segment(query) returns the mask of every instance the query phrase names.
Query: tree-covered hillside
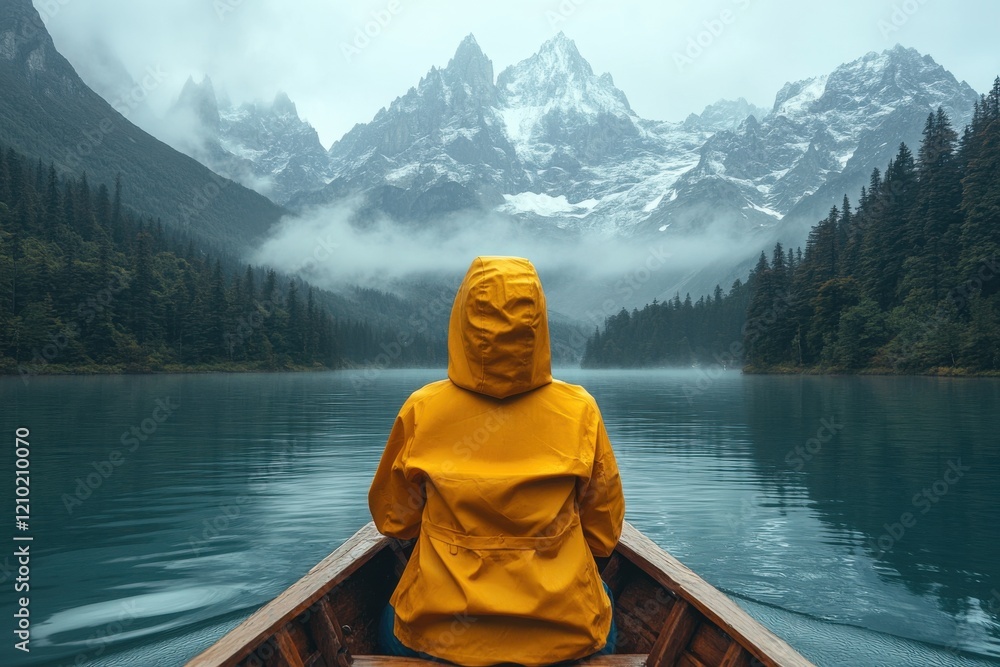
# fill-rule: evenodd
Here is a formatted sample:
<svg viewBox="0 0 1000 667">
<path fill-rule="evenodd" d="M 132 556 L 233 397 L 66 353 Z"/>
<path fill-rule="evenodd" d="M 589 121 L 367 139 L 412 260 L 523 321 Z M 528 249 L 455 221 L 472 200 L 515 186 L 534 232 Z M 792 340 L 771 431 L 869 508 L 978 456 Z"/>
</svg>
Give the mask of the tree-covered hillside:
<svg viewBox="0 0 1000 667">
<path fill-rule="evenodd" d="M 959 137 L 943 110 L 929 116 L 917 157 L 903 144 L 883 173 L 876 168 L 855 209 L 847 198 L 811 230 L 804 254 L 787 252 L 778 244 L 769 260 L 763 252 L 747 283 L 694 304 L 654 304 L 612 317 L 590 341 L 584 363 L 593 366 L 685 365 L 722 359 L 743 361 L 751 371 L 787 370 L 864 371 L 908 373 L 935 372 L 1000 372 L 1000 78 L 990 93 L 977 102 L 971 123 Z"/>
<path fill-rule="evenodd" d="M 241 265 L 221 253 L 208 254 L 196 241 L 147 217 L 134 216 L 122 202 L 123 179 L 111 186 L 91 184 L 85 174 L 78 180 L 61 180 L 55 167 L 0 146 L 0 370 L 9 373 L 31 374 L 62 370 L 112 369 L 133 371 L 184 368 L 278 369 L 299 367 L 386 366 L 438 363 L 445 357 L 441 343 L 416 330 L 398 332 L 384 325 L 330 311 L 333 304 L 349 305 L 344 297 L 332 295 L 265 268 Z M 394 296 L 382 295 L 383 310 L 399 308 Z"/>
<path fill-rule="evenodd" d="M 630 313 L 624 309 L 606 320 L 604 331 L 596 330 L 587 343 L 582 365 L 588 367 L 688 366 L 695 363 L 719 363 L 726 366 L 741 360 L 741 355 L 733 359 L 729 351 L 734 341 L 739 341 L 748 303 L 751 286 L 736 280 L 728 294 L 723 293 L 721 286 L 717 286 L 713 295 L 693 302 L 689 294 L 683 301 L 678 294 L 668 301 L 652 303 L 641 310 L 634 310 Z"/>
<path fill-rule="evenodd" d="M 7 0 L 0 3 L 0 142 L 25 154 L 54 163 L 60 176 L 78 178 L 85 170 L 95 182 L 112 183 L 119 172 L 128 176 L 122 183 L 124 200 L 144 215 L 152 215 L 168 228 L 183 229 L 196 239 L 244 252 L 262 240 L 286 211 L 264 197 L 218 175 L 135 126 L 128 118 L 161 83 L 166 75 L 157 67 L 151 67 L 127 98 L 105 101 L 85 84 L 67 60 L 56 49 L 39 14 L 29 0 Z"/>
</svg>

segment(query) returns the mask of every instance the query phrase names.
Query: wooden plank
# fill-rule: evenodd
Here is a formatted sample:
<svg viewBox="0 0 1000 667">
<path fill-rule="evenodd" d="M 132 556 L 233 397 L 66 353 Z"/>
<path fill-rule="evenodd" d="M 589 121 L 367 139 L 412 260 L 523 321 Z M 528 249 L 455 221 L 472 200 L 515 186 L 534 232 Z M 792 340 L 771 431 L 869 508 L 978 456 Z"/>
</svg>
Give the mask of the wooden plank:
<svg viewBox="0 0 1000 667">
<path fill-rule="evenodd" d="M 315 566 L 304 576 L 274 600 L 263 607 L 213 645 L 187 663 L 186 667 L 234 667 L 264 641 L 271 637 L 282 627 L 293 620 L 336 585 L 344 581 L 374 555 L 389 545 L 390 539 L 378 533 L 374 523 L 370 522 L 341 546 Z"/>
<path fill-rule="evenodd" d="M 571 664 L 589 667 L 641 667 L 645 664 L 646 654 L 621 654 L 608 656 L 597 656 L 583 659 Z M 419 665 L 440 665 L 440 663 L 420 659 L 384 656 L 356 656 L 353 663 L 354 667 L 415 667 Z"/>
<path fill-rule="evenodd" d="M 328 667 L 327 662 L 319 651 L 316 651 L 304 659 L 304 667 Z"/>
<path fill-rule="evenodd" d="M 646 662 L 647 654 L 618 654 L 620 655 L 598 656 L 583 659 L 571 664 L 584 665 L 588 667 L 643 667 Z"/>
<path fill-rule="evenodd" d="M 618 635 L 617 649 L 624 653 L 647 653 L 652 649 L 677 598 L 669 596 L 661 585 L 633 564 L 623 560 L 622 571 L 627 571 L 626 582 L 623 590 L 615 599 L 615 619 L 618 626 Z"/>
<path fill-rule="evenodd" d="M 284 627 L 294 644 L 297 654 L 303 662 L 307 656 L 311 655 L 315 650 L 315 646 L 307 630 L 307 626 L 301 622 L 286 624 Z"/>
<path fill-rule="evenodd" d="M 295 643 L 287 630 L 283 628 L 276 633 L 275 637 L 278 650 L 279 662 L 289 667 L 304 667 L 302 658 Z"/>
<path fill-rule="evenodd" d="M 712 623 L 702 623 L 688 645 L 688 651 L 704 663 L 712 665 L 720 665 L 731 645 L 740 646 Z"/>
<path fill-rule="evenodd" d="M 674 667 L 687 647 L 700 621 L 700 616 L 686 600 L 677 600 L 672 606 L 656 642 L 650 652 L 646 664 L 650 667 Z"/>
<path fill-rule="evenodd" d="M 676 667 L 713 667 L 709 664 L 703 662 L 691 654 L 689 653 L 683 653 L 680 657 L 676 664 Z"/>
<path fill-rule="evenodd" d="M 766 667 L 816 667 L 785 642 L 757 621 L 730 599 L 662 549 L 626 521 L 618 548 L 621 553 L 668 589 L 687 601 L 709 620 L 738 642 Z"/>
<path fill-rule="evenodd" d="M 625 556 L 608 574 L 611 579 L 620 578 L 625 569 L 636 574 L 625 577 L 623 598 L 628 598 L 637 576 L 655 581 L 657 599 L 651 601 L 645 584 L 641 585 L 643 598 L 637 603 L 658 605 L 665 615 L 674 604 L 673 595 L 682 598 L 741 645 L 763 665 L 771 667 L 813 667 L 809 662 L 747 614 L 727 597 L 707 583 L 632 527 L 626 523 L 617 556 Z M 379 534 L 369 523 L 354 536 L 275 600 L 261 609 L 214 645 L 188 663 L 188 667 L 233 667 L 338 585 L 351 581 L 350 577 L 393 542 Z M 374 622 L 376 608 L 361 613 L 366 623 Z M 647 615 L 637 604 L 635 621 L 641 623 Z M 385 552 L 384 557 L 399 564 L 398 554 Z M 337 603 L 343 602 L 338 594 Z"/>
<path fill-rule="evenodd" d="M 309 622 L 313 637 L 325 662 L 328 667 L 348 667 L 350 660 L 342 630 L 334 613 L 328 596 L 324 596 L 317 602 L 318 608 L 315 614 L 310 615 Z"/>
<path fill-rule="evenodd" d="M 394 566 L 395 558 L 392 549 L 384 549 L 373 557 L 349 578 L 330 591 L 329 598 L 339 624 L 350 626 L 352 632 L 345 638 L 346 644 L 354 655 L 363 655 L 377 653 L 377 640 L 379 619 L 398 582 L 394 575 Z"/>
<path fill-rule="evenodd" d="M 719 664 L 719 667 L 749 667 L 750 663 L 750 654 L 744 648 L 734 641 L 732 642 L 723 659 Z"/>
</svg>

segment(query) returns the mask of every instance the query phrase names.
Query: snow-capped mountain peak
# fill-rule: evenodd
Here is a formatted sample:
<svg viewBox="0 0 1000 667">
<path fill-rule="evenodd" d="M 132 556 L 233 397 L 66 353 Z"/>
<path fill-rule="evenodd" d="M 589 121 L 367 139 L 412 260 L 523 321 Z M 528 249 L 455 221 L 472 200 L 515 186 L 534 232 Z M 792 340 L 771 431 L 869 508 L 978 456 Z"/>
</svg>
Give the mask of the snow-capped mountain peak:
<svg viewBox="0 0 1000 667">
<path fill-rule="evenodd" d="M 706 107 L 701 114 L 691 114 L 684 122 L 687 127 L 716 131 L 735 130 L 752 115 L 758 120 L 763 118 L 768 114 L 768 110 L 750 103 L 745 98 L 741 97 L 735 100 L 720 100 Z"/>
<path fill-rule="evenodd" d="M 321 189 L 331 177 L 330 160 L 314 128 L 299 117 L 295 103 L 283 92 L 279 92 L 271 103 L 246 103 L 235 107 L 226 97 L 217 95 L 211 80 L 207 75 L 199 84 L 190 76 L 170 112 L 171 125 L 184 130 L 173 138 L 174 147 L 196 159 L 215 171 L 254 189 L 275 201 L 284 204 L 296 193 Z"/>
<path fill-rule="evenodd" d="M 814 103 L 823 96 L 829 75 L 823 75 L 800 81 L 786 83 L 776 96 L 775 102 L 771 113 L 777 116 L 795 116 L 810 112 Z"/>
<path fill-rule="evenodd" d="M 883 167 L 902 141 L 916 151 L 927 115 L 942 106 L 957 127 L 966 121 L 978 96 L 967 84 L 961 82 L 931 58 L 911 49 L 900 46 L 882 52 L 867 54 L 826 74 L 785 85 L 778 93 L 772 110 L 765 118 L 713 136 L 704 146 L 698 167 L 682 178 L 679 208 L 699 199 L 731 202 L 730 218 L 744 217 L 750 225 L 770 225 L 788 215 L 809 224 L 822 217 L 832 204 L 839 204 L 844 194 L 858 193 L 874 167 Z"/>
<path fill-rule="evenodd" d="M 595 76 L 592 68 L 580 53 L 575 43 L 561 32 L 545 42 L 536 54 L 504 70 L 498 77 L 497 84 L 505 98 L 507 107 L 543 107 L 549 109 L 556 108 L 588 114 L 609 113 L 619 116 L 633 116 L 632 110 L 624 93 L 616 87 L 610 75 Z"/>
<path fill-rule="evenodd" d="M 445 68 L 433 68 L 414 88 L 379 112 L 370 123 L 356 126 L 330 149 L 335 178 L 325 190 L 294 204 L 318 204 L 355 192 L 364 192 L 371 205 L 400 218 L 430 219 L 463 208 L 492 208 L 545 228 L 590 228 L 612 233 L 682 233 L 709 225 L 719 225 L 738 235 L 772 228 L 791 219 L 811 224 L 847 193 L 857 192 L 874 166 L 883 166 L 901 140 L 916 147 L 927 113 L 943 105 L 958 127 L 967 117 L 977 95 L 928 57 L 902 47 L 866 55 L 829 73 L 783 86 L 769 111 L 743 99 L 718 101 L 680 124 L 639 119 L 609 74 L 596 75 L 573 41 L 561 32 L 525 59 L 504 69 L 493 82 L 493 66 L 471 35 L 464 39 Z"/>
<path fill-rule="evenodd" d="M 554 70 L 582 76 L 593 76 L 593 71 L 590 65 L 580 53 L 574 41 L 566 36 L 561 30 L 557 35 L 544 42 L 534 57 Z"/>
</svg>

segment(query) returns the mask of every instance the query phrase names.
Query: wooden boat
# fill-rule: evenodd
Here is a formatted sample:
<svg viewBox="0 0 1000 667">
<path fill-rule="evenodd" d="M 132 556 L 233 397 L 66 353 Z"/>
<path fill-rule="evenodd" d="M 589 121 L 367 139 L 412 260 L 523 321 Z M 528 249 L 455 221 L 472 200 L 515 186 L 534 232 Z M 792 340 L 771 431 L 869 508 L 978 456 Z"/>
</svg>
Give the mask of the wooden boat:
<svg viewBox="0 0 1000 667">
<path fill-rule="evenodd" d="M 437 664 L 417 659 L 379 656 L 376 647 L 377 621 L 397 582 L 413 546 L 381 535 L 370 522 L 287 590 L 188 663 L 187 667 L 330 667 Z M 760 667 L 814 667 L 811 663 L 721 593 L 626 522 L 618 548 L 609 559 L 599 559 L 602 576 L 614 594 L 618 638 L 616 655 L 584 659 L 575 664 L 593 666 L 640 667 Z"/>
</svg>

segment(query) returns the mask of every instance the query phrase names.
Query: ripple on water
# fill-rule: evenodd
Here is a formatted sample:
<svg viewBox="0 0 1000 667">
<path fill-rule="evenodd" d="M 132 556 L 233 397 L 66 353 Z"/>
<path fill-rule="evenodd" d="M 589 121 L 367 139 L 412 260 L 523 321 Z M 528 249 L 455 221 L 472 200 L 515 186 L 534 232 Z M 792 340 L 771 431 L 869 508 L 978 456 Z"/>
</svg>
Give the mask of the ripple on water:
<svg viewBox="0 0 1000 667">
<path fill-rule="evenodd" d="M 725 375 L 697 395 L 685 391 L 698 377 L 686 372 L 604 373 L 573 371 L 563 377 L 587 386 L 601 407 L 622 473 L 631 522 L 819 664 L 847 666 L 1000 665 L 1000 628 L 992 594 L 1000 588 L 1000 488 L 1000 456 L 995 435 L 1000 429 L 1000 382 L 939 382 L 917 378 L 765 378 Z M 78 654 L 91 666 L 180 665 L 298 578 L 368 520 L 367 489 L 396 411 L 408 394 L 441 371 L 384 372 L 370 382 L 358 373 L 39 379 L 27 400 L 19 383 L 0 383 L 0 402 L 22 423 L 45 424 L 46 447 L 33 450 L 33 471 L 38 472 L 37 514 L 47 519 L 37 530 L 32 586 L 37 652 L 28 664 L 72 663 Z M 68 512 L 62 501 L 118 444 L 122 430 L 148 416 L 149 406 L 161 396 L 175 396 L 183 407 L 81 504 Z M 960 458 L 973 469 L 883 554 L 872 543 L 911 506 L 912 495 L 940 479 L 950 459 Z M 845 429 L 798 468 L 788 462 L 832 415 Z"/>
</svg>

